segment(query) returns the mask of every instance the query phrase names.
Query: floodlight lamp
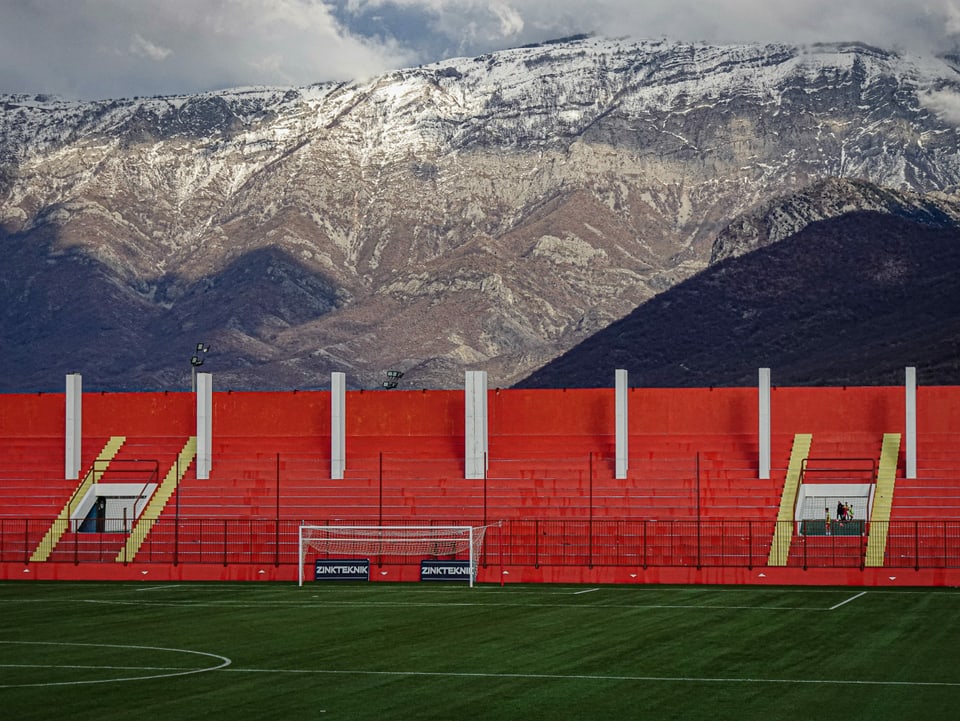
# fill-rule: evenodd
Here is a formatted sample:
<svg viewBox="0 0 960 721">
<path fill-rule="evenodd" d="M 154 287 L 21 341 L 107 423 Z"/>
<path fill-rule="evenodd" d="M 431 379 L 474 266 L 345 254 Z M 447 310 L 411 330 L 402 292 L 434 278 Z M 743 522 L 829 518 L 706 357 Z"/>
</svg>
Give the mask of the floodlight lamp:
<svg viewBox="0 0 960 721">
<path fill-rule="evenodd" d="M 397 387 L 399 385 L 394 381 L 384 381 L 382 385 L 385 389 L 393 389 Z"/>
<path fill-rule="evenodd" d="M 395 370 L 386 371 L 386 375 L 390 378 L 395 379 L 399 379 L 403 377 L 403 372 Z"/>
</svg>

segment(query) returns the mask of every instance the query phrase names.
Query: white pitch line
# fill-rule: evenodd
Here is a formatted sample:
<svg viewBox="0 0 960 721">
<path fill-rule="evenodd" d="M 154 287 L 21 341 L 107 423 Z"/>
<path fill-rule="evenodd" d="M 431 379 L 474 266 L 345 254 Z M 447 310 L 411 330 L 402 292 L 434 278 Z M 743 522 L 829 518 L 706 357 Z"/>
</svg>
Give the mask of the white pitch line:
<svg viewBox="0 0 960 721">
<path fill-rule="evenodd" d="M 135 590 L 138 592 L 150 591 L 159 590 L 166 590 L 181 587 L 183 584 L 175 584 L 171 585 L 167 585 L 138 588 Z"/>
<path fill-rule="evenodd" d="M 136 681 L 190 675 L 224 669 L 232 663 L 231 659 L 222 655 L 188 649 L 170 648 L 149 646 L 111 644 L 32 641 L 0 641 L 4 645 L 73 647 L 94 648 L 127 649 L 136 652 L 149 652 L 158 651 L 206 657 L 222 662 L 213 666 L 189 669 L 179 668 L 162 673 L 155 673 L 151 675 L 87 680 L 65 681 L 55 681 L 15 684 L 0 684 L 0 689 L 12 688 L 85 685 L 93 684 Z M 163 667 L 135 667 L 135 670 L 163 670 Z M 95 668 L 83 666 L 63 666 L 63 668 Z M 130 670 L 125 667 L 106 667 L 100 667 L 106 669 L 117 668 L 123 670 Z"/>
<path fill-rule="evenodd" d="M 597 591 L 601 589 L 598 588 L 590 588 L 592 589 L 588 589 L 574 592 L 573 595 L 579 595 Z"/>
<path fill-rule="evenodd" d="M 186 670 L 182 667 L 148 666 L 127 666 L 105 665 L 58 664 L 0 664 L 0 668 L 19 668 L 23 669 L 32 668 L 55 669 L 80 669 L 103 670 L 146 671 L 181 671 Z"/>
<path fill-rule="evenodd" d="M 353 670 L 262 669 L 256 668 L 246 669 L 232 667 L 221 669 L 227 673 L 302 674 L 337 675 L 479 678 L 531 679 L 542 680 L 631 681 L 644 682 L 788 684 L 856 685 L 877 686 L 940 687 L 960 687 L 960 682 L 887 681 L 879 680 L 799 679 L 712 677 L 689 677 L 617 675 L 492 673 L 472 672 L 381 671 Z"/>
<path fill-rule="evenodd" d="M 321 604 L 304 601 L 289 602 L 283 601 L 254 602 L 230 600 L 214 602 L 186 601 L 77 599 L 77 602 L 101 605 L 188 608 L 302 608 L 322 611 L 331 607 L 383 609 L 420 607 L 433 608 L 567 608 L 588 611 L 603 611 L 613 609 L 639 610 L 660 609 L 732 610 L 785 612 L 790 611 L 824 612 L 829 609 L 822 608 L 777 606 L 773 607 L 755 606 L 703 604 L 596 604 L 586 605 L 572 602 L 562 603 L 444 602 L 364 601 L 348 601 L 326 600 Z"/>
<path fill-rule="evenodd" d="M 864 591 L 851 597 L 829 608 L 830 611 L 834 610 L 850 602 L 855 600 L 860 597 L 865 595 L 867 591 Z"/>
</svg>

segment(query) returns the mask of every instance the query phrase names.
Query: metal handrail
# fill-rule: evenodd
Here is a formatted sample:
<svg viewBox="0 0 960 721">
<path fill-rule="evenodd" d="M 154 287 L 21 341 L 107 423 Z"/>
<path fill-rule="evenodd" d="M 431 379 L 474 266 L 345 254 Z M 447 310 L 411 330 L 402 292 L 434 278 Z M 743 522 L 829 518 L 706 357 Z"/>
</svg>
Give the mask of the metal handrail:
<svg viewBox="0 0 960 721">
<path fill-rule="evenodd" d="M 133 515 L 134 519 L 138 518 L 137 507 L 137 502 L 144 498 L 146 495 L 146 490 L 151 482 L 158 482 L 159 476 L 159 461 L 152 459 L 144 462 L 152 462 L 154 465 L 153 469 L 141 489 L 139 493 L 135 498 L 133 506 Z"/>
<path fill-rule="evenodd" d="M 819 472 L 821 471 L 828 472 L 864 472 L 869 470 L 870 474 L 870 482 L 876 482 L 876 475 L 877 463 L 875 459 L 871 458 L 852 458 L 808 457 L 801 460 L 800 484 L 804 482 L 805 475 L 808 470 Z M 811 461 L 815 462 L 846 463 L 864 462 L 870 468 L 849 466 L 830 466 L 821 468 L 809 469 L 808 466 Z"/>
</svg>

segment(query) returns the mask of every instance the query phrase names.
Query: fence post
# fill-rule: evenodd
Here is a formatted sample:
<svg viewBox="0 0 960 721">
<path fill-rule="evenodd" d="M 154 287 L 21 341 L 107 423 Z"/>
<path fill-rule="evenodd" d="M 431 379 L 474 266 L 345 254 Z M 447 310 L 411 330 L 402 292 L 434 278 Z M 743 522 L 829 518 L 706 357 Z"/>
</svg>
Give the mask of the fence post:
<svg viewBox="0 0 960 721">
<path fill-rule="evenodd" d="M 534 567 L 539 569 L 539 555 L 540 545 L 539 518 L 534 520 L 535 541 L 534 548 L 535 553 L 534 562 L 535 560 Z"/>
<path fill-rule="evenodd" d="M 174 529 L 174 542 L 173 565 L 177 567 L 179 559 L 179 537 L 180 515 L 180 500 L 182 488 L 182 478 L 180 472 L 180 455 L 178 454 L 175 461 L 176 470 L 178 482 L 175 489 L 176 497 Z"/>
<path fill-rule="evenodd" d="M 488 504 L 488 456 L 486 452 L 484 452 L 483 479 L 483 525 L 487 526 Z"/>
<path fill-rule="evenodd" d="M 864 535 L 862 529 L 860 532 L 860 571 L 867 567 L 867 537 Z M 890 534 L 888 533 L 886 538 L 890 539 Z"/>
<path fill-rule="evenodd" d="M 280 544 L 280 453 L 277 451 L 276 458 L 276 510 L 275 533 L 275 558 L 274 563 L 275 567 L 279 567 L 280 562 L 279 558 L 280 550 L 279 548 Z"/>
<path fill-rule="evenodd" d="M 697 450 L 695 458 L 696 484 L 697 494 L 697 570 L 701 570 L 702 535 L 701 493 L 700 452 Z"/>
<path fill-rule="evenodd" d="M 942 561 L 944 569 L 948 568 L 948 534 L 947 532 L 948 524 L 946 520 L 940 520 L 942 531 L 943 541 L 943 550 Z"/>
<path fill-rule="evenodd" d="M 504 536 L 502 523 L 497 528 L 497 534 L 499 557 L 500 586 L 503 587 L 505 582 L 504 564 L 503 557 Z M 486 476 L 486 469 L 485 474 Z M 512 532 L 511 537 L 512 539 Z"/>
<path fill-rule="evenodd" d="M 647 568 L 647 529 L 648 521 L 644 519 L 643 523 L 642 548 L 642 566 L 645 571 Z"/>
<path fill-rule="evenodd" d="M 589 502 L 588 517 L 589 521 L 588 532 L 588 568 L 592 570 L 593 544 L 594 527 L 593 512 L 593 451 L 588 454 L 589 491 L 588 504 Z"/>
<path fill-rule="evenodd" d="M 920 567 L 919 546 L 919 521 L 914 520 L 914 524 L 915 550 L 914 554 L 915 558 L 915 571 L 918 571 Z"/>
</svg>

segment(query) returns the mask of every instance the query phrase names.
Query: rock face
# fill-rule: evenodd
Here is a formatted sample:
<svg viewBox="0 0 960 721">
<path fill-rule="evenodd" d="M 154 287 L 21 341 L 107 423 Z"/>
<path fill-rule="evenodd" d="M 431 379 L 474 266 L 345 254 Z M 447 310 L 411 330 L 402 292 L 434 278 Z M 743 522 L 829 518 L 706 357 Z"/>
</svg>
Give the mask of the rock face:
<svg viewBox="0 0 960 721">
<path fill-rule="evenodd" d="M 798 233 L 812 223 L 841 217 L 856 211 L 868 211 L 905 220 L 925 227 L 954 228 L 960 225 L 960 197 L 941 193 L 923 194 L 897 191 L 862 181 L 831 178 L 791 195 L 775 198 L 763 204 L 757 209 L 738 218 L 720 233 L 714 243 L 710 264 L 729 258 L 740 256 Z"/>
<path fill-rule="evenodd" d="M 206 359 L 217 388 L 324 388 L 332 370 L 346 371 L 350 387 L 378 387 L 387 368 L 405 371 L 401 387 L 460 388 L 464 369 L 487 369 L 491 386 L 508 386 L 715 261 L 740 255 L 787 237 L 808 223 L 862 209 L 890 213 L 889 198 L 950 222 L 952 195 L 960 186 L 960 135 L 949 113 L 960 79 L 950 60 L 906 57 L 857 44 L 801 48 L 778 45 L 721 47 L 660 42 L 636 44 L 583 37 L 401 71 L 365 82 L 294 89 L 252 88 L 205 95 L 72 103 L 42 97 L 0 96 L 0 306 L 0 389 L 62 388 L 63 372 L 82 371 L 88 389 L 189 388 L 189 354 L 199 340 L 214 347 Z M 821 192 L 790 208 L 778 200 L 812 186 Z"/>
<path fill-rule="evenodd" d="M 521 387 L 612 387 L 615 369 L 627 369 L 631 386 L 661 387 L 755 386 L 759 367 L 770 367 L 775 385 L 902 385 L 906 366 L 916 366 L 920 383 L 928 385 L 958 385 L 960 376 L 960 224 L 934 224 L 876 211 L 857 211 L 810 223 L 797 233 L 749 253 L 727 258 L 663 293 L 517 383 Z M 787 208 L 803 203 L 803 197 L 786 199 Z"/>
</svg>

